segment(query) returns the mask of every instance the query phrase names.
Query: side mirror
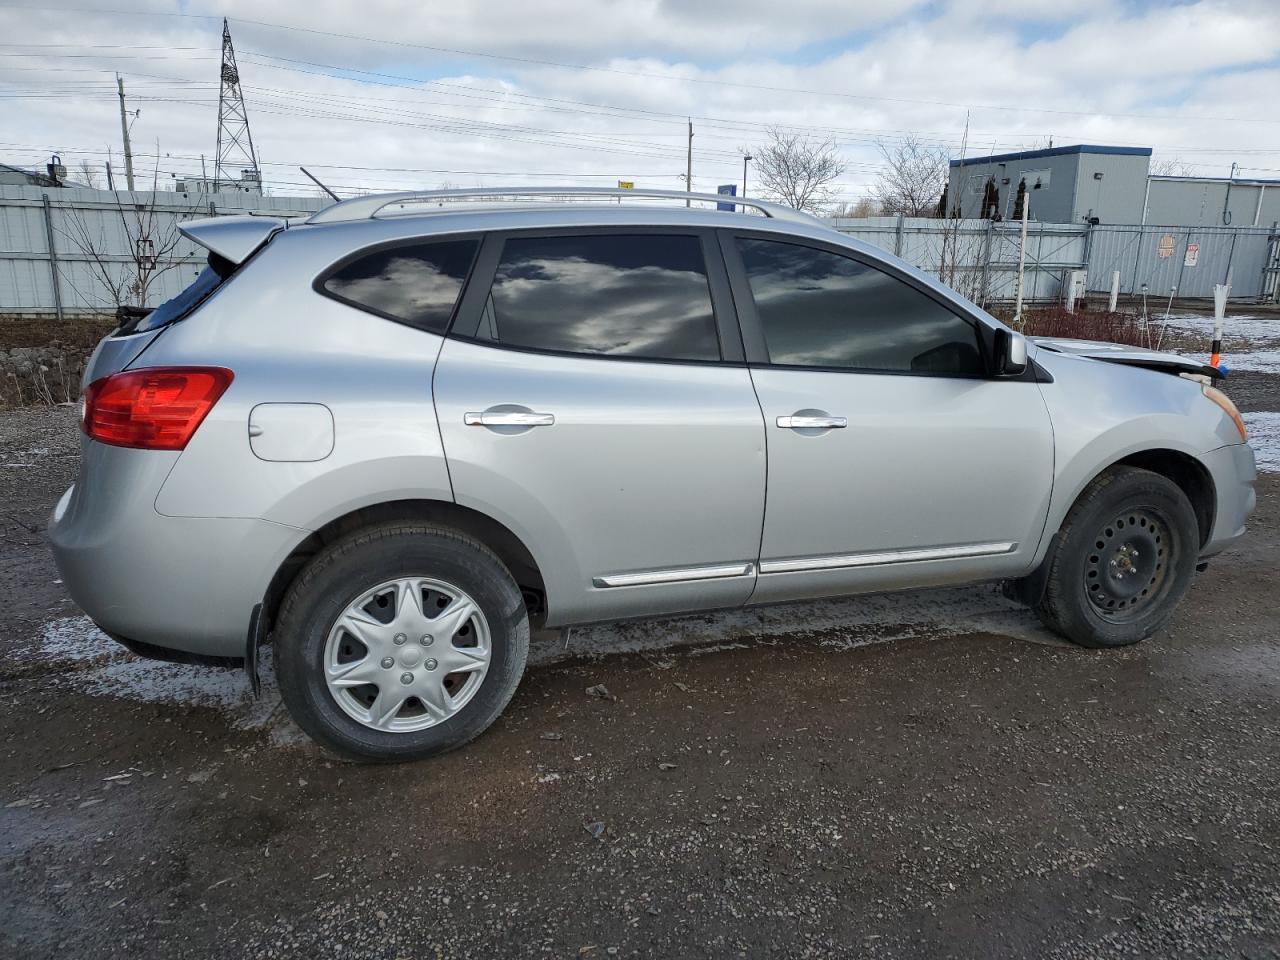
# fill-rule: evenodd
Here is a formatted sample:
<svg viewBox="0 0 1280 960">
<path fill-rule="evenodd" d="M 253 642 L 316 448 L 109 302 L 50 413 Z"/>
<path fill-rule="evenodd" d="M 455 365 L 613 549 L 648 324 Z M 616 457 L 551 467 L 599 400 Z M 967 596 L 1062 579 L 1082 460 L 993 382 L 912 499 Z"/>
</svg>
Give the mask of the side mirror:
<svg viewBox="0 0 1280 960">
<path fill-rule="evenodd" d="M 1015 376 L 1024 372 L 1028 362 L 1028 347 L 1026 338 L 1021 333 L 1011 332 L 1006 332 L 1002 339 L 1004 348 L 1000 351 L 999 364 L 1000 374 L 1008 376 Z"/>
</svg>

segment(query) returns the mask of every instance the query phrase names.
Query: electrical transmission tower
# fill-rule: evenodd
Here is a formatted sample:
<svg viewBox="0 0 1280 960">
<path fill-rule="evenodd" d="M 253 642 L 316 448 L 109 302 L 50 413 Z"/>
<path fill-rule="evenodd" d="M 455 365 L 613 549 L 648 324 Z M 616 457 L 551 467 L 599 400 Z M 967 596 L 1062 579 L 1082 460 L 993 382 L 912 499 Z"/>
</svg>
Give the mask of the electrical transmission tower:
<svg viewBox="0 0 1280 960">
<path fill-rule="evenodd" d="M 261 193 L 261 174 L 253 144 L 228 22 L 224 17 L 222 42 L 221 82 L 218 115 L 217 146 L 213 189 L 247 190 Z"/>
</svg>

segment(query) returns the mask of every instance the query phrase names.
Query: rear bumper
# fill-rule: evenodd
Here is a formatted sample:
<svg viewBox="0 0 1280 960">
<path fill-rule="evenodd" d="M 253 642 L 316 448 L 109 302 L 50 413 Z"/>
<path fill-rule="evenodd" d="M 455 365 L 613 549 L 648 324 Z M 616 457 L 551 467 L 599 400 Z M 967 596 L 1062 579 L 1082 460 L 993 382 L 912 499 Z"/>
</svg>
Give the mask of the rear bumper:
<svg viewBox="0 0 1280 960">
<path fill-rule="evenodd" d="M 1222 447 L 1212 451 L 1203 458 L 1212 478 L 1217 499 L 1214 521 L 1209 538 L 1200 553 L 1202 559 L 1216 555 L 1243 536 L 1247 519 L 1256 508 L 1256 464 L 1252 448 L 1245 442 Z"/>
<path fill-rule="evenodd" d="M 257 519 L 167 517 L 154 510 L 155 495 L 172 464 L 173 455 L 128 451 L 87 444 L 85 458 L 115 460 L 111 469 L 82 470 L 81 477 L 111 478 L 110 489 L 97 489 L 82 497 L 80 483 L 67 490 L 56 507 L 48 528 L 55 559 L 71 598 L 106 632 L 138 644 L 204 657 L 244 658 L 252 614 L 279 565 L 306 533 L 296 528 Z"/>
</svg>

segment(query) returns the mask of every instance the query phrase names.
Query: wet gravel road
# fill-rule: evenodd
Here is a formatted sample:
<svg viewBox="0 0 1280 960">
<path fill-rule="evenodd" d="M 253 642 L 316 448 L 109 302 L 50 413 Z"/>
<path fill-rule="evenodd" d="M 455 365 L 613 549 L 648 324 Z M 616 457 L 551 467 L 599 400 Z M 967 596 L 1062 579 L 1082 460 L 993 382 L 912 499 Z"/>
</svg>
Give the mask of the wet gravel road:
<svg viewBox="0 0 1280 960">
<path fill-rule="evenodd" d="M 0 956 L 9 957 L 949 957 L 1280 957 L 1280 476 L 1264 476 L 1252 535 L 1201 574 L 1172 629 L 1134 648 L 1103 653 L 1059 645 L 986 589 L 774 609 L 758 616 L 694 619 L 584 636 L 566 656 L 550 641 L 496 728 L 468 749 L 428 763 L 388 768 L 341 764 L 298 741 L 270 698 L 250 705 L 235 674 L 166 673 L 116 652 L 75 615 L 47 555 L 39 525 L 75 467 L 69 412 L 0 414 L 0 461 L 35 465 L 0 469 L 0 893 Z M 639 653 L 587 656 L 613 639 L 648 648 Z"/>
</svg>

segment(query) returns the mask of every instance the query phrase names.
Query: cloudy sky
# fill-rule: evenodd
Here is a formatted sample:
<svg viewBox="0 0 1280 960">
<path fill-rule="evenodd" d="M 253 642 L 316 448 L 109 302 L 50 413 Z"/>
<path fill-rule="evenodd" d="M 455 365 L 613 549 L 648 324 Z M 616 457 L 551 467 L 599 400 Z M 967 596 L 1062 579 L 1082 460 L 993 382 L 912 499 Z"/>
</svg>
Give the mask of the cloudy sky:
<svg viewBox="0 0 1280 960">
<path fill-rule="evenodd" d="M 270 193 L 312 194 L 299 163 L 344 191 L 510 183 L 611 183 L 620 178 L 655 187 L 683 189 L 686 117 L 694 120 L 694 189 L 741 181 L 743 152 L 762 142 L 770 124 L 835 141 L 848 164 L 838 191 L 849 202 L 865 194 L 881 162 L 877 144 L 893 145 L 910 132 L 958 157 L 968 115 L 967 155 L 1081 142 L 1152 146 L 1157 160 L 1178 161 L 1179 172 L 1226 175 L 1235 161 L 1245 176 L 1280 178 L 1280 4 L 1277 0 L 1204 0 L 1188 3 L 1129 0 L 627 0 L 458 0 L 406 3 L 389 0 L 113 0 L 46 5 L 0 2 L 0 162 L 42 166 L 53 151 L 74 171 L 87 160 L 99 171 L 110 153 L 120 167 L 121 135 L 114 75 L 125 78 L 137 169 L 171 184 L 173 175 L 196 175 L 215 152 L 221 17 L 229 18 L 256 148 Z"/>
</svg>

